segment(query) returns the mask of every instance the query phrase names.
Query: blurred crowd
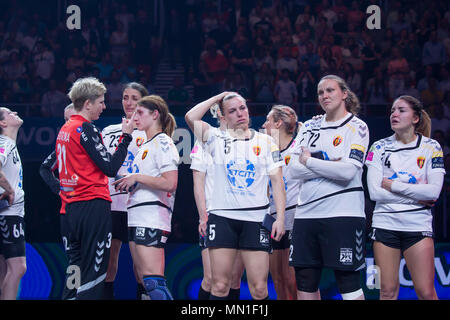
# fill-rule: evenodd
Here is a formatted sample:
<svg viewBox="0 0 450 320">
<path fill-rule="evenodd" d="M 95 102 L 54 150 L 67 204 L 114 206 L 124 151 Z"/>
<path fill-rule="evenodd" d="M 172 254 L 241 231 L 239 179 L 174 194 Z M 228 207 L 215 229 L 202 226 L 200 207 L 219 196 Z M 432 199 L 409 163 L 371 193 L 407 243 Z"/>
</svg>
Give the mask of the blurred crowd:
<svg viewBox="0 0 450 320">
<path fill-rule="evenodd" d="M 183 65 L 184 75 L 176 80 L 167 97 L 173 105 L 199 101 L 222 90 L 236 91 L 253 103 L 281 103 L 297 107 L 315 102 L 317 81 L 324 75 L 332 73 L 343 77 L 366 106 L 365 111 L 368 116 L 388 115 L 389 103 L 400 94 L 409 94 L 420 99 L 433 118 L 433 129 L 446 141 L 449 137 L 448 127 L 450 116 L 450 78 L 449 74 L 450 48 L 450 2 L 443 0 L 421 1 L 333 0 L 310 1 L 298 0 L 190 0 L 180 1 L 142 0 L 120 1 L 74 1 L 80 6 L 82 14 L 81 30 L 68 30 L 66 24 L 67 14 L 58 15 L 57 10 L 35 1 L 17 0 L 0 3 L 0 79 L 3 84 L 0 89 L 0 100 L 5 103 L 28 104 L 28 116 L 62 116 L 62 108 L 68 101 L 66 93 L 74 80 L 82 76 L 93 75 L 106 83 L 108 90 L 107 102 L 120 108 L 122 84 L 131 81 L 137 81 L 145 84 L 154 93 L 154 81 L 158 63 L 165 57 L 174 69 L 177 63 Z M 375 4 L 381 8 L 381 29 L 368 30 L 366 7 Z M 193 85 L 192 97 L 186 89 L 185 85 Z"/>
</svg>

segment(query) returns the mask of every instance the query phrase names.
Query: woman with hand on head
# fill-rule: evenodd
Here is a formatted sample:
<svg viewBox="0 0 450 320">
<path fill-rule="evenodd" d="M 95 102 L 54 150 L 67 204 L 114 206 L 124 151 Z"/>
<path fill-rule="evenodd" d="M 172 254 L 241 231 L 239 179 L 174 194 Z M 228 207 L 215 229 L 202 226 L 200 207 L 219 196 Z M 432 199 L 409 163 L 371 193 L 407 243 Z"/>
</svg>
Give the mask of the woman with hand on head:
<svg viewBox="0 0 450 320">
<path fill-rule="evenodd" d="M 358 99 L 342 78 L 334 75 L 327 75 L 319 81 L 317 90 L 319 103 L 326 114 L 322 117 L 306 121 L 300 130 L 294 152 L 298 155 L 289 162 L 294 176 L 303 181 L 300 190 L 292 237 L 290 262 L 295 268 L 299 300 L 318 299 L 317 291 L 319 287 L 322 268 L 327 267 L 333 269 L 339 290 L 344 300 L 364 299 L 360 281 L 360 271 L 365 267 L 365 227 L 364 196 L 362 184 L 362 175 L 365 156 L 369 141 L 369 132 L 366 124 L 355 116 L 360 106 Z"/>
<path fill-rule="evenodd" d="M 271 236 L 278 241 L 284 234 L 284 224 L 285 194 L 281 169 L 282 163 L 277 146 L 271 137 L 249 129 L 249 114 L 245 99 L 233 92 L 224 92 L 194 106 L 185 116 L 186 122 L 199 140 L 205 143 L 205 151 L 211 155 L 213 162 L 212 178 L 214 182 L 208 219 L 206 244 L 209 249 L 212 275 L 212 286 L 210 300 L 227 300 L 231 282 L 231 275 L 236 255 L 239 249 L 246 270 L 249 287 L 253 299 L 268 299 L 267 280 L 268 276 L 270 244 L 268 231 L 262 227 L 263 219 L 268 212 L 269 202 L 267 192 L 269 177 L 272 184 L 275 204 L 278 214 L 272 228 Z M 228 129 L 226 135 L 216 131 L 207 123 L 201 120 L 204 115 L 213 105 L 218 103 Z"/>
<path fill-rule="evenodd" d="M 140 147 L 146 139 L 146 135 L 144 131 L 135 128 L 132 133 L 132 140 L 128 148 L 128 154 L 123 164 L 119 170 L 116 178 L 109 178 L 109 189 L 112 201 L 111 206 L 112 237 L 107 275 L 105 281 L 105 299 L 114 299 L 114 282 L 118 269 L 119 255 L 122 243 L 128 243 L 128 238 L 127 207 L 128 196 L 127 192 L 117 192 L 112 184 L 117 178 L 133 172 L 133 161 Z M 138 101 L 149 94 L 147 90 L 142 84 L 132 82 L 125 85 L 122 94 L 122 103 L 123 109 L 126 119 L 130 119 L 136 109 Z M 106 126 L 102 131 L 103 140 L 108 152 L 114 153 L 116 149 L 122 134 L 121 124 Z M 140 279 L 136 277 L 138 284 L 137 290 L 138 292 L 137 297 L 139 301 L 146 292 Z"/>
<path fill-rule="evenodd" d="M 195 200 L 199 214 L 199 243 L 201 250 L 203 269 L 203 277 L 198 296 L 198 300 L 209 300 L 211 289 L 211 266 L 210 262 L 209 251 L 206 245 L 206 239 L 208 215 L 208 210 L 212 195 L 214 181 L 212 173 L 213 167 L 213 161 L 211 155 L 204 150 L 203 143 L 197 140 L 190 155 L 191 161 L 191 169 L 193 172 L 194 194 Z M 241 279 L 244 271 L 244 267 L 240 253 L 238 251 L 233 268 L 230 290 L 228 296 L 228 300 L 239 300 Z M 210 128 L 213 130 L 220 130 L 225 136 L 226 132 L 226 123 L 224 118 L 221 114 L 218 105 L 214 105 L 210 110 L 214 118 L 218 118 L 220 124 L 220 128 Z"/>
<path fill-rule="evenodd" d="M 405 259 L 418 299 L 438 299 L 434 286 L 434 246 L 431 208 L 440 195 L 445 173 L 442 149 L 438 142 L 430 138 L 431 120 L 420 102 L 412 96 L 400 96 L 394 102 L 391 109 L 390 123 L 395 135 L 376 141 L 369 151 L 366 162 L 368 168 L 367 181 L 370 197 L 376 204 L 373 214 L 371 238 L 374 240 L 373 247 L 375 263 L 380 269 L 380 299 L 397 299 L 399 290 L 399 267 L 402 254 Z"/>
<path fill-rule="evenodd" d="M 18 131 L 23 123 L 23 120 L 14 112 L 7 108 L 1 106 L 0 111 L 0 194 L 1 205 L 0 212 L 0 224 L 1 228 L 0 237 L 0 300 L 15 300 L 18 292 L 20 281 L 27 269 L 26 263 L 24 226 L 24 200 L 22 163 L 16 145 Z"/>
<path fill-rule="evenodd" d="M 179 155 L 171 137 L 176 127 L 175 119 L 169 111 L 167 104 L 161 97 L 154 95 L 143 97 L 138 103 L 133 118 L 138 129 L 146 132 L 147 141 L 142 144 L 132 163 L 133 172 L 113 183 L 116 189 L 121 192 L 126 191 L 130 193 L 127 205 L 129 245 L 136 270 L 151 300 L 174 300 L 167 286 L 164 274 L 165 263 L 164 248 L 171 231 L 171 221 L 178 179 L 178 171 Z"/>
</svg>

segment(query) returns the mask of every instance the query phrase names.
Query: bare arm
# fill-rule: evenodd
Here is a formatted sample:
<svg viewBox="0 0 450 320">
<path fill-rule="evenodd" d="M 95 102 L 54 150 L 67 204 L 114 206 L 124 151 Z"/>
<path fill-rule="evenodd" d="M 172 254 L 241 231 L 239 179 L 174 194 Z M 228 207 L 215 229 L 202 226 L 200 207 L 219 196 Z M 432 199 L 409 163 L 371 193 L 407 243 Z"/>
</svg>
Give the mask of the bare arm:
<svg viewBox="0 0 450 320">
<path fill-rule="evenodd" d="M 4 174 L 3 175 L 2 166 L 0 162 L 0 188 L 1 186 L 4 190 L 3 194 L 0 195 L 0 200 L 5 199 L 9 201 L 7 202 L 11 205 L 12 205 L 14 201 L 15 193 L 9 182 L 6 178 Z"/>
<path fill-rule="evenodd" d="M 204 237 L 206 234 L 206 225 L 208 218 L 206 204 L 205 182 L 206 173 L 201 171 L 193 170 L 193 174 L 194 196 L 199 216 L 199 225 L 198 229 L 200 234 Z"/>
<path fill-rule="evenodd" d="M 282 173 L 281 167 L 278 167 L 270 172 L 269 175 L 271 181 L 274 201 L 277 214 L 277 218 L 272 227 L 272 238 L 278 241 L 281 239 L 285 232 L 285 213 L 286 199 L 286 195 Z"/>
</svg>

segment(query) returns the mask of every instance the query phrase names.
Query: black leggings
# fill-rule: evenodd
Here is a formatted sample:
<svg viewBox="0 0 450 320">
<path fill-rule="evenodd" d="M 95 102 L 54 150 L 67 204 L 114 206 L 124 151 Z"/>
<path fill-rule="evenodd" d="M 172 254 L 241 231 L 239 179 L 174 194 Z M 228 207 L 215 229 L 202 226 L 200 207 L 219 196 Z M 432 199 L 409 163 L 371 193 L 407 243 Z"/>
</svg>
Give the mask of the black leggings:
<svg viewBox="0 0 450 320">
<path fill-rule="evenodd" d="M 297 288 L 300 291 L 311 293 L 316 292 L 319 288 L 319 283 L 320 283 L 322 268 L 307 268 L 295 267 L 295 274 L 296 278 Z M 334 270 L 336 280 L 340 293 L 343 294 L 353 292 L 361 289 L 360 278 L 360 271 L 346 271 Z"/>
</svg>

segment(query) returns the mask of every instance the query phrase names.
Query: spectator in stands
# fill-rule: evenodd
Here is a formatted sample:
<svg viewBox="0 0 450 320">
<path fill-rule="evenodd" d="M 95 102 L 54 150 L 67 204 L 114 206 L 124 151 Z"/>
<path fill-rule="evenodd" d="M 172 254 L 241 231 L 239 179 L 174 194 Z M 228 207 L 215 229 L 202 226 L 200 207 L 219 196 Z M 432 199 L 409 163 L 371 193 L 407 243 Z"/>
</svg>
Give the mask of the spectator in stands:
<svg viewBox="0 0 450 320">
<path fill-rule="evenodd" d="M 150 65 L 149 56 L 151 41 L 149 34 L 153 34 L 153 28 L 148 17 L 148 14 L 146 10 L 140 9 L 137 13 L 136 22 L 130 26 L 129 38 L 132 49 L 132 57 L 137 65 L 145 64 Z M 200 35 L 198 35 L 198 40 L 200 40 Z M 198 51 L 198 55 L 201 53 Z M 191 44 L 194 45 L 194 43 Z"/>
<path fill-rule="evenodd" d="M 420 100 L 421 96 L 419 90 L 416 88 L 414 79 L 413 79 L 410 75 L 405 78 L 405 87 L 401 94 L 402 95 L 407 95 L 412 96 L 419 100 Z"/>
<path fill-rule="evenodd" d="M 292 35 L 292 30 L 291 23 L 289 19 L 286 14 L 285 7 L 281 6 L 276 10 L 275 14 L 272 19 L 272 23 L 275 29 L 280 30 L 286 30 L 290 36 L 291 33 Z"/>
<path fill-rule="evenodd" d="M 398 97 L 405 86 L 405 80 L 408 75 L 409 71 L 410 71 L 408 63 L 404 57 L 403 57 L 401 52 L 399 48 L 395 47 L 392 50 L 392 56 L 388 63 L 388 67 L 387 71 L 388 75 L 389 95 L 390 99 L 395 99 L 393 98 Z"/>
<path fill-rule="evenodd" d="M 344 12 L 339 12 L 337 16 L 337 20 L 333 27 L 333 29 L 336 35 L 342 38 L 346 36 L 347 35 L 348 27 L 348 23 L 346 18 L 346 14 L 342 13 Z"/>
<path fill-rule="evenodd" d="M 179 113 L 183 115 L 187 110 L 186 108 L 188 107 L 191 100 L 188 91 L 185 87 L 185 85 L 183 77 L 177 77 L 174 82 L 174 86 L 168 91 L 168 96 L 167 101 L 170 106 L 170 110 L 176 112 L 176 110 L 183 111 Z"/>
<path fill-rule="evenodd" d="M 361 4 L 357 1 L 355 0 L 351 2 L 351 7 L 347 14 L 347 22 L 354 25 L 359 29 L 362 27 L 363 21 L 365 17 L 365 13 L 361 10 L 360 5 Z"/>
<path fill-rule="evenodd" d="M 297 73 L 298 69 L 298 64 L 297 60 L 293 58 L 291 53 L 289 49 L 287 48 L 282 48 L 281 54 L 282 56 L 276 60 L 276 65 L 277 75 L 280 76 L 283 70 L 288 70 L 291 76 L 292 76 Z"/>
<path fill-rule="evenodd" d="M 69 104 L 69 100 L 66 94 L 61 91 L 56 80 L 52 79 L 49 82 L 49 90 L 43 94 L 41 102 L 41 111 L 43 116 L 59 118 L 64 116 L 64 108 Z"/>
<path fill-rule="evenodd" d="M 346 64 L 347 63 L 350 63 L 355 71 L 356 72 L 362 72 L 364 69 L 364 63 L 361 57 L 360 50 L 360 49 L 357 45 L 353 45 L 350 49 L 351 53 L 351 56 L 345 59 Z"/>
<path fill-rule="evenodd" d="M 298 78 L 297 76 L 296 82 L 298 93 L 298 98 L 299 102 L 304 103 L 313 102 L 316 96 L 315 87 L 315 83 L 316 81 L 310 70 L 310 68 L 307 60 L 303 60 L 300 64 L 300 68 Z"/>
<path fill-rule="evenodd" d="M 125 31 L 123 23 L 119 19 L 116 22 L 116 29 L 112 33 L 109 41 L 111 54 L 112 62 L 115 63 L 119 62 L 121 56 L 128 53 L 129 48 L 129 44 L 128 33 Z"/>
<path fill-rule="evenodd" d="M 438 86 L 439 90 L 445 93 L 445 92 L 450 91 L 450 72 L 449 70 L 450 66 L 448 63 L 447 65 L 443 65 L 440 67 L 439 76 L 439 82 Z"/>
<path fill-rule="evenodd" d="M 388 114 L 386 105 L 389 96 L 386 78 L 381 68 L 377 66 L 374 71 L 374 76 L 367 80 L 366 86 L 364 92 L 364 96 L 363 101 L 368 104 L 367 111 L 368 115 L 382 115 L 384 116 Z"/>
<path fill-rule="evenodd" d="M 306 44 L 306 49 L 307 53 L 304 55 L 299 57 L 300 61 L 307 60 L 310 68 L 311 72 L 316 79 L 320 68 L 320 57 L 316 52 L 314 46 L 314 44 L 310 41 L 309 40 Z"/>
<path fill-rule="evenodd" d="M 135 19 L 135 14 L 134 14 L 130 12 L 129 11 L 128 5 L 126 3 L 122 3 L 120 6 L 120 10 L 118 10 L 114 17 L 116 21 L 121 23 L 123 27 L 124 32 L 128 34 L 131 25 L 134 23 Z"/>
<path fill-rule="evenodd" d="M 436 105 L 433 115 L 431 118 L 432 124 L 432 132 L 434 132 L 437 130 L 441 130 L 445 139 L 445 137 L 450 137 L 450 119 L 449 119 L 445 116 L 444 105 L 443 103 Z"/>
<path fill-rule="evenodd" d="M 394 46 L 395 48 L 395 42 L 393 33 L 392 29 L 386 29 L 383 39 L 380 44 L 381 48 L 381 52 L 383 57 L 389 56 L 391 54 L 391 50 Z"/>
<path fill-rule="evenodd" d="M 443 102 L 444 94 L 443 92 L 439 90 L 437 84 L 437 80 L 432 77 L 428 79 L 428 85 L 427 89 L 421 91 L 421 98 L 424 108 L 428 110 L 428 113 L 432 116 L 434 116 L 434 112 L 437 106 L 441 104 Z"/>
<path fill-rule="evenodd" d="M 246 85 L 244 77 L 242 73 L 236 70 L 237 71 L 232 71 L 228 72 L 225 78 L 223 86 L 223 90 L 225 91 L 236 92 L 238 93 L 249 102 L 250 95 L 250 91 L 248 85 Z"/>
<path fill-rule="evenodd" d="M 284 68 L 281 72 L 280 79 L 276 82 L 274 90 L 274 94 L 277 103 L 289 106 L 293 106 L 294 103 L 297 103 L 297 99 L 298 95 L 296 85 L 289 77 L 289 70 Z"/>
<path fill-rule="evenodd" d="M 438 130 L 433 130 L 432 137 L 434 140 L 438 141 L 443 150 L 444 156 L 446 156 L 450 154 L 450 150 L 448 142 L 448 137 L 446 137 L 445 133 L 443 130 L 437 129 Z"/>
<path fill-rule="evenodd" d="M 269 63 L 263 62 L 260 68 L 256 69 L 256 72 L 254 78 L 255 98 L 256 102 L 273 102 L 275 99 L 273 94 L 275 79 Z"/>
<path fill-rule="evenodd" d="M 417 36 L 415 32 L 412 32 L 408 34 L 408 41 L 403 51 L 406 59 L 412 70 L 414 70 L 418 69 L 421 62 L 422 50 L 417 40 Z"/>
<path fill-rule="evenodd" d="M 399 10 L 397 14 L 397 18 L 395 22 L 391 24 L 391 30 L 392 28 L 394 34 L 394 38 L 395 38 L 399 39 L 402 31 L 405 30 L 408 32 L 412 32 L 411 24 L 410 22 L 406 20 L 404 11 L 403 10 Z"/>
<path fill-rule="evenodd" d="M 108 107 L 108 108 L 113 109 L 121 110 L 122 108 L 122 97 L 123 85 L 120 81 L 121 77 L 120 73 L 116 70 L 113 70 L 110 77 L 109 81 L 107 81 L 105 85 L 107 89 L 106 95 L 106 99 Z"/>
<path fill-rule="evenodd" d="M 9 60 L 3 65 L 3 73 L 4 78 L 7 82 L 2 85 L 12 86 L 15 81 L 16 85 L 19 80 L 26 78 L 26 74 L 27 70 L 25 66 L 19 58 L 19 53 L 15 51 L 11 52 Z"/>
<path fill-rule="evenodd" d="M 110 52 L 105 52 L 100 62 L 94 65 L 94 67 L 99 69 L 100 70 L 100 74 L 99 76 L 101 81 L 104 82 L 108 79 L 110 78 L 111 74 L 114 69 L 114 65 L 112 63 L 111 56 Z"/>
<path fill-rule="evenodd" d="M 30 28 L 29 32 L 24 37 L 21 42 L 22 46 L 25 46 L 29 51 L 33 51 L 34 48 L 38 40 L 42 40 L 42 39 L 38 33 L 38 30 L 36 25 L 32 25 Z"/>
<path fill-rule="evenodd" d="M 433 78 L 433 67 L 430 65 L 428 65 L 424 67 L 424 77 L 423 77 L 418 81 L 417 88 L 419 91 L 420 92 L 428 88 L 428 83 L 430 78 Z"/>
<path fill-rule="evenodd" d="M 92 43 L 89 48 L 89 51 L 85 59 L 85 66 L 91 69 L 94 68 L 96 64 L 100 63 L 101 60 L 101 56 L 97 45 L 98 44 Z"/>
<path fill-rule="evenodd" d="M 52 51 L 50 51 L 47 45 L 42 41 L 38 41 L 36 45 L 36 50 L 32 58 L 34 66 L 35 75 L 39 77 L 44 80 L 48 80 L 52 76 L 55 62 L 55 58 Z"/>
<path fill-rule="evenodd" d="M 362 85 L 361 76 L 359 72 L 354 69 L 352 64 L 348 62 L 344 64 L 344 79 L 352 91 L 359 97 L 361 96 L 362 90 Z"/>
<path fill-rule="evenodd" d="M 440 65 L 447 62 L 446 52 L 444 47 L 441 43 L 437 41 L 437 34 L 435 30 L 430 33 L 429 40 L 424 44 L 422 58 L 422 63 L 424 66 L 428 65 L 432 65 L 435 72 L 437 72 Z"/>
<path fill-rule="evenodd" d="M 211 3 L 208 3 L 206 7 L 202 16 L 202 28 L 203 34 L 207 35 L 208 34 L 213 30 L 217 28 L 219 23 L 215 8 L 213 7 Z"/>
<path fill-rule="evenodd" d="M 303 13 L 298 14 L 297 19 L 296 17 L 295 24 L 301 25 L 303 30 L 306 26 L 307 26 L 311 28 L 315 28 L 316 22 L 315 16 L 312 14 L 311 10 L 311 6 L 312 5 L 308 4 L 304 7 Z"/>
<path fill-rule="evenodd" d="M 336 16 L 337 17 L 341 12 L 345 17 L 347 14 L 349 9 L 348 8 L 344 3 L 344 0 L 336 0 L 334 1 L 334 5 L 331 9 L 335 12 Z"/>
<path fill-rule="evenodd" d="M 196 16 L 193 11 L 188 12 L 186 24 L 184 28 L 183 43 L 183 53 L 182 58 L 185 74 L 185 80 L 188 80 L 190 77 L 190 71 L 192 68 L 193 75 L 197 74 L 199 70 L 199 62 L 200 54 L 202 50 L 202 36 L 200 24 L 198 22 Z"/>
<path fill-rule="evenodd" d="M 250 77 L 251 75 L 253 63 L 252 57 L 252 53 L 250 45 L 248 39 L 242 35 L 239 35 L 232 44 L 229 56 L 231 60 L 231 63 L 236 70 L 244 73 L 246 77 Z"/>
<path fill-rule="evenodd" d="M 203 68 L 199 70 L 203 73 L 206 80 L 210 86 L 211 94 L 215 94 L 221 91 L 224 78 L 226 71 L 229 66 L 229 64 L 227 60 L 221 51 L 217 49 L 215 41 L 210 39 L 206 44 L 206 51 L 201 54 L 200 60 L 200 64 Z"/>
<path fill-rule="evenodd" d="M 331 8 L 329 0 L 322 0 L 320 6 L 319 4 L 320 10 L 317 12 L 318 16 L 323 16 L 327 18 L 327 23 L 330 28 L 333 28 L 333 26 L 337 21 L 337 15 L 335 11 Z"/>
<path fill-rule="evenodd" d="M 75 70 L 75 68 L 80 67 L 78 68 L 84 69 L 85 65 L 85 60 L 81 53 L 79 48 L 74 48 L 71 56 L 69 56 L 67 60 L 66 67 L 67 71 L 70 72 Z"/>
<path fill-rule="evenodd" d="M 315 30 L 314 28 L 316 43 L 318 44 L 322 42 L 324 37 L 330 34 L 333 34 L 333 30 L 328 24 L 328 20 L 325 16 L 321 16 L 318 18 L 318 22 L 315 26 Z"/>
<path fill-rule="evenodd" d="M 265 47 L 260 47 L 256 48 L 254 53 L 253 62 L 254 66 L 253 67 L 254 71 L 257 71 L 262 68 L 263 63 L 267 63 L 272 71 L 276 69 L 274 60 L 270 54 L 270 51 L 268 47 L 264 46 Z"/>
</svg>

